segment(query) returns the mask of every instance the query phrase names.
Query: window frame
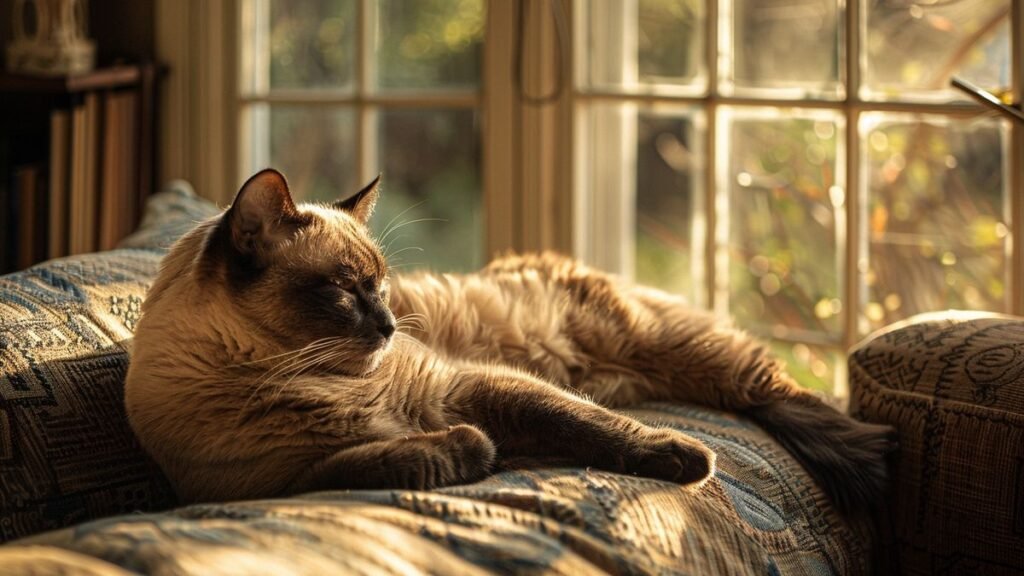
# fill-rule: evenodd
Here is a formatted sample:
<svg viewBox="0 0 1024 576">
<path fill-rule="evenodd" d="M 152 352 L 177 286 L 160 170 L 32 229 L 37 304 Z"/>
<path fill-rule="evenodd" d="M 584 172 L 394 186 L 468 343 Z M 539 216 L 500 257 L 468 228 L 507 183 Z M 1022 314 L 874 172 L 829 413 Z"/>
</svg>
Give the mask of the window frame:
<svg viewBox="0 0 1024 576">
<path fill-rule="evenodd" d="M 762 336 L 790 344 L 825 345 L 844 355 L 864 337 L 858 327 L 865 291 L 858 266 L 864 255 L 862 243 L 866 240 L 862 226 L 868 199 L 861 194 L 861 138 L 859 132 L 861 114 L 872 112 L 931 114 L 952 118 L 970 118 L 985 110 L 973 102 L 911 102 L 868 100 L 861 98 L 861 19 L 865 17 L 866 0 L 846 0 L 839 13 L 845 24 L 839 44 L 845 60 L 839 76 L 845 88 L 834 98 L 813 97 L 796 99 L 727 95 L 720 92 L 720 41 L 722 27 L 729 24 L 720 18 L 720 0 L 705 0 L 705 58 L 706 92 L 699 95 L 653 90 L 646 92 L 629 92 L 588 88 L 582 73 L 583 57 L 573 63 L 577 68 L 572 90 L 576 137 L 583 142 L 587 137 L 583 116 L 595 102 L 655 107 L 660 106 L 694 107 L 704 112 L 703 172 L 700 189 L 703 193 L 703 290 L 707 299 L 694 304 L 728 315 L 728 286 L 721 286 L 719 269 L 725 266 L 722 238 L 717 237 L 722 210 L 728 210 L 719 178 L 721 149 L 717 144 L 721 106 L 744 108 L 767 107 L 779 110 L 828 110 L 839 114 L 845 122 L 845 182 L 841 183 L 845 193 L 845 241 L 836 252 L 842 270 L 839 291 L 843 304 L 840 340 L 833 341 L 794 332 L 782 336 L 761 332 Z M 632 256 L 622 252 L 633 249 L 633 240 L 623 241 L 635 233 L 628 213 L 618 224 L 595 233 L 593 213 L 623 210 L 624 200 L 588 183 L 589 160 L 581 149 L 575 158 L 574 185 L 576 192 L 575 251 L 593 264 L 631 277 L 633 273 Z M 1007 263 L 1009 290 L 1005 305 L 1010 313 L 1024 316 L 1024 169 L 1024 124 L 1011 122 L 1006 162 L 1010 228 L 1012 237 Z M 1020 103 L 1024 94 L 1024 4 L 1011 2 L 1011 31 L 1012 91 L 1014 102 Z M 585 23 L 575 18 L 573 43 L 580 55 L 586 39 Z M 837 382 L 837 395 L 844 395 L 843 383 Z M 576 0 L 577 11 L 588 0 Z M 602 221 L 606 227 L 616 223 Z"/>
<path fill-rule="evenodd" d="M 260 105 L 286 105 L 300 108 L 327 107 L 345 108 L 353 111 L 357 123 L 355 133 L 357 182 L 369 182 L 379 173 L 377 117 L 379 112 L 391 109 L 425 109 L 476 110 L 482 114 L 484 101 L 482 87 L 475 89 L 442 89 L 390 91 L 375 90 L 371 88 L 375 81 L 371 30 L 376 27 L 377 3 L 372 0 L 356 0 L 355 53 L 354 57 L 355 71 L 352 90 L 336 90 L 266 89 L 249 93 L 236 88 L 234 116 L 238 119 L 238 132 L 241 136 L 236 152 L 238 160 L 237 179 L 242 182 L 253 170 L 270 163 L 261 153 L 269 148 L 269 141 L 258 141 L 268 135 L 246 134 L 245 117 L 248 108 Z M 248 10 L 269 13 L 270 0 L 234 0 L 237 4 L 236 21 L 244 24 L 252 20 L 259 21 L 262 14 L 246 14 Z M 252 30 L 255 39 L 239 33 L 237 48 L 239 56 L 243 55 L 253 41 L 258 42 L 267 30 Z M 236 87 L 243 85 L 247 71 L 240 64 L 235 74 Z"/>
<path fill-rule="evenodd" d="M 719 0 L 706 0 L 705 69 L 709 89 L 703 96 L 665 93 L 631 94 L 587 89 L 578 79 L 581 26 L 576 14 L 588 0 L 555 0 L 569 25 L 562 76 L 569 84 L 555 103 L 531 106 L 515 96 L 512 75 L 516 44 L 514 25 L 520 7 L 530 4 L 523 41 L 526 48 L 522 58 L 524 87 L 534 94 L 548 92 L 557 78 L 557 27 L 546 2 L 488 0 L 480 85 L 473 95 L 422 94 L 397 96 L 366 94 L 366 81 L 356 83 L 364 92 L 321 104 L 343 103 L 361 108 L 462 106 L 477 108 L 480 117 L 482 201 L 486 255 L 511 250 L 553 249 L 572 253 L 608 270 L 632 274 L 632 268 L 623 265 L 621 240 L 634 229 L 620 217 L 596 234 L 588 215 L 597 210 L 618 210 L 620 216 L 633 209 L 622 199 L 587 188 L 580 112 L 592 103 L 631 103 L 642 106 L 695 106 L 705 110 L 703 201 L 702 287 L 709 299 L 696 305 L 724 312 L 714 273 L 719 246 L 715 237 L 718 212 L 716 126 L 718 106 L 763 106 L 840 110 L 845 120 L 846 218 L 847 240 L 840 256 L 845 272 L 840 291 L 844 304 L 842 337 L 836 348 L 848 351 L 861 337 L 856 325 L 861 301 L 860 278 L 855 265 L 860 255 L 862 214 L 850 202 L 860 202 L 859 117 L 866 111 L 932 113 L 956 117 L 972 117 L 982 109 L 973 103 L 862 101 L 858 58 L 844 57 L 845 90 L 840 99 L 796 99 L 725 96 L 718 92 Z M 159 59 L 169 65 L 170 72 L 161 83 L 160 177 L 189 179 L 201 194 L 226 206 L 245 177 L 242 159 L 244 139 L 239 128 L 242 104 L 257 101 L 240 91 L 241 0 L 156 0 L 156 48 Z M 1009 258 L 1009 312 L 1024 316 L 1024 156 L 1024 125 L 1012 124 L 1007 159 L 1012 241 Z M 1019 103 L 1024 99 L 1024 5 L 1014 1 L 1011 6 L 1012 98 Z M 866 0 L 845 0 L 843 46 L 847 54 L 859 54 L 860 23 Z M 375 175 L 374 144 L 365 137 L 372 120 L 360 111 L 359 179 L 365 181 Z M 313 104 L 303 96 L 278 92 L 269 102 Z M 367 54 L 366 22 L 360 29 L 358 63 Z M 373 0 L 358 0 L 361 21 L 369 16 L 366 7 Z"/>
</svg>

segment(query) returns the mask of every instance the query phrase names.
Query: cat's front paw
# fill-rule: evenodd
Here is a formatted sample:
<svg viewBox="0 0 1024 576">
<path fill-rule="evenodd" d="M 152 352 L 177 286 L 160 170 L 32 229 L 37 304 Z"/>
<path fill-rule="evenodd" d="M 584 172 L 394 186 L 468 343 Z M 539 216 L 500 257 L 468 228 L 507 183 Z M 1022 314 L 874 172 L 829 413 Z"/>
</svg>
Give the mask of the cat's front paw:
<svg viewBox="0 0 1024 576">
<path fill-rule="evenodd" d="M 647 477 L 670 481 L 685 485 L 701 485 L 714 474 L 716 455 L 700 441 L 673 430 L 657 428 L 650 428 L 640 441 L 628 465 L 628 472 Z"/>
<path fill-rule="evenodd" d="M 471 425 L 461 424 L 449 428 L 446 435 L 446 442 L 450 452 L 451 462 L 455 476 L 452 483 L 470 483 L 482 479 L 490 474 L 496 457 L 496 447 L 489 437 L 481 430 Z"/>
</svg>

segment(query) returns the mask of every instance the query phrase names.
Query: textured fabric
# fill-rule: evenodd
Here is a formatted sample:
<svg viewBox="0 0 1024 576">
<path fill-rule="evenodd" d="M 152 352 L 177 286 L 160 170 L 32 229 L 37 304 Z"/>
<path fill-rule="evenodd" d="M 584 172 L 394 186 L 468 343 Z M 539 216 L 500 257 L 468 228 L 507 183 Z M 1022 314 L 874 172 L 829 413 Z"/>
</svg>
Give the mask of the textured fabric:
<svg viewBox="0 0 1024 576">
<path fill-rule="evenodd" d="M 127 366 L 126 342 L 130 338 L 146 289 L 155 275 L 162 251 L 182 231 L 212 212 L 212 206 L 198 202 L 187 188 L 179 187 L 157 195 L 148 206 L 147 219 L 151 226 L 128 240 L 138 248 L 59 259 L 0 278 L 0 541 L 97 517 L 136 510 L 160 508 L 174 504 L 168 485 L 161 474 L 144 456 L 126 420 L 123 405 L 123 381 Z"/>
<path fill-rule="evenodd" d="M 719 453 L 717 477 L 695 494 L 672 484 L 591 470 L 542 468 L 504 472 L 476 485 L 429 492 L 328 492 L 285 500 L 202 505 L 162 512 L 175 504 L 167 482 L 141 451 L 125 420 L 122 403 L 129 340 L 146 288 L 155 276 L 160 256 L 175 238 L 214 210 L 181 187 L 153 198 L 143 228 L 114 252 L 56 260 L 0 279 L 0 537 L 6 539 L 35 535 L 0 547 L 0 574 L 42 573 L 109 574 L 136 572 L 311 574 L 413 570 L 437 573 L 472 573 L 476 571 L 582 573 L 599 570 L 616 573 L 759 574 L 866 574 L 867 540 L 863 531 L 842 520 L 794 459 L 754 424 L 724 413 L 686 406 L 649 405 L 630 412 L 649 422 L 663 422 L 701 438 Z M 36 534 L 76 524 L 74 528 Z"/>
<path fill-rule="evenodd" d="M 888 573 L 917 574 L 1024 574 L 1024 344 L 1024 320 L 1008 317 L 928 316 L 871 337 L 850 357 L 851 409 L 861 419 L 894 425 L 899 431 L 900 448 L 888 503 L 877 513 L 881 535 L 879 568 Z"/>
<path fill-rule="evenodd" d="M 536 469 L 504 472 L 475 485 L 448 488 L 431 493 L 394 491 L 323 492 L 290 499 L 192 506 L 161 514 L 124 516 L 38 536 L 14 544 L 43 546 L 93 557 L 109 564 L 110 574 L 117 568 L 144 573 L 167 571 L 186 574 L 316 574 L 418 571 L 446 574 L 479 572 L 556 573 L 797 574 L 814 575 L 867 573 L 865 539 L 838 518 L 796 462 L 755 425 L 726 414 L 699 408 L 651 404 L 628 412 L 648 422 L 667 424 L 701 438 L 719 453 L 719 472 L 709 484 L 692 492 L 673 484 L 593 470 L 569 469 Z M 0 565 L 20 548 L 0 548 Z"/>
</svg>

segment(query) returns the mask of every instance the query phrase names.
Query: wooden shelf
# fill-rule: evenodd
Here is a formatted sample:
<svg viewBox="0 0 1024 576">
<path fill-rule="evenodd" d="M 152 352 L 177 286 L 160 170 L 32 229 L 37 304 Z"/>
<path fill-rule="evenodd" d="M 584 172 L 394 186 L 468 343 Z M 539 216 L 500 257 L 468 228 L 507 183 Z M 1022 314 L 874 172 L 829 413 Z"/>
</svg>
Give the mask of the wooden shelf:
<svg viewBox="0 0 1024 576">
<path fill-rule="evenodd" d="M 73 93 L 133 86 L 139 84 L 143 76 L 143 67 L 132 65 L 124 65 L 100 69 L 82 74 L 63 76 L 47 77 L 5 73 L 0 74 L 0 93 L 57 94 Z"/>
<path fill-rule="evenodd" d="M 137 225 L 142 206 L 153 188 L 156 83 L 164 68 L 151 62 L 107 67 L 83 74 L 47 77 L 0 72 L 0 96 L 5 104 L 0 107 L 0 146 L 0 274 L 44 259 L 111 248 Z"/>
</svg>

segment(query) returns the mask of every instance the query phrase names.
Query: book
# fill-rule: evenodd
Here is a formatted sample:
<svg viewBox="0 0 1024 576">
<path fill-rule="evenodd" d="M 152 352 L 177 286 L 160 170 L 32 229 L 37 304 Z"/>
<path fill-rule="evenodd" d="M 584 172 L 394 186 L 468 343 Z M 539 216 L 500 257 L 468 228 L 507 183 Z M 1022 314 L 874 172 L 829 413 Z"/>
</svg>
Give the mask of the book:
<svg viewBox="0 0 1024 576">
<path fill-rule="evenodd" d="M 13 174 L 10 169 L 9 162 L 9 147 L 7 139 L 0 138 L 0 273 L 5 273 L 13 269 L 15 264 L 13 254 L 14 237 L 15 229 L 13 202 L 11 191 L 13 187 Z"/>
<path fill-rule="evenodd" d="M 119 241 L 133 231 L 138 217 L 136 184 L 137 176 L 138 151 L 135 145 L 136 110 L 136 95 L 131 92 L 111 92 L 106 95 L 104 114 L 103 149 L 100 207 L 100 250 L 114 249 Z"/>
<path fill-rule="evenodd" d="M 97 250 L 98 240 L 99 193 L 100 163 L 102 156 L 102 151 L 100 147 L 100 135 L 102 127 L 102 105 L 101 94 L 97 92 L 90 92 L 85 95 L 85 107 L 84 162 L 83 185 L 82 244 L 83 252 L 93 252 Z"/>
<path fill-rule="evenodd" d="M 18 268 L 26 268 L 43 259 L 45 255 L 45 203 L 44 199 L 45 183 L 42 177 L 43 171 L 39 165 L 27 165 L 16 168 L 14 179 L 17 204 L 17 237 L 16 248 Z"/>
<path fill-rule="evenodd" d="M 139 111 L 138 100 L 138 92 L 124 92 L 120 94 L 122 105 L 120 109 L 122 120 L 120 124 L 121 132 L 119 140 L 121 147 L 121 166 L 120 175 L 122 184 L 120 233 L 118 241 L 135 231 L 140 218 L 139 166 L 141 152 L 137 145 L 139 123 L 137 119 Z"/>
<path fill-rule="evenodd" d="M 69 254 L 78 254 L 96 251 L 98 241 L 98 227 L 99 181 L 101 168 L 98 164 L 101 158 L 100 139 L 102 115 L 102 102 L 100 93 L 90 92 L 85 95 L 83 103 L 75 107 L 72 120 L 72 148 L 71 193 L 69 199 L 70 238 Z"/>
<path fill-rule="evenodd" d="M 68 197 L 70 186 L 71 120 L 71 111 L 62 109 L 55 109 L 51 114 L 50 159 L 49 174 L 49 206 L 47 258 L 55 258 L 68 254 Z"/>
<path fill-rule="evenodd" d="M 85 251 L 84 231 L 85 225 L 83 221 L 86 213 L 84 184 L 85 164 L 86 120 L 85 104 L 81 103 L 75 106 L 72 112 L 72 134 L 70 182 L 68 205 L 68 218 L 69 222 L 68 237 L 68 254 L 78 254 Z"/>
<path fill-rule="evenodd" d="M 116 92 L 108 92 L 104 99 L 104 114 L 102 136 L 102 161 L 100 185 L 99 207 L 98 250 L 109 250 L 114 248 L 121 234 L 119 217 L 121 189 L 120 165 L 124 162 L 121 156 L 122 150 L 119 144 L 122 116 L 120 109 L 123 105 Z"/>
</svg>

